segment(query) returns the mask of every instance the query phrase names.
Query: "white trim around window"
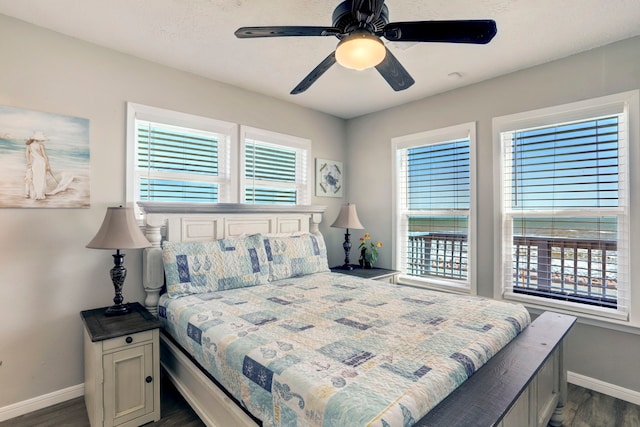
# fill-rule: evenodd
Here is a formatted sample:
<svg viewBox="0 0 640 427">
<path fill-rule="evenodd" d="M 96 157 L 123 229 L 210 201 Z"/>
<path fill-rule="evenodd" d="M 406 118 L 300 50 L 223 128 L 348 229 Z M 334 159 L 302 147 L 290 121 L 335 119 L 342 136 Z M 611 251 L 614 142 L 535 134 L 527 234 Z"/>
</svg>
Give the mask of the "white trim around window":
<svg viewBox="0 0 640 427">
<path fill-rule="evenodd" d="M 128 102 L 127 110 L 126 152 L 127 156 L 126 181 L 126 201 L 135 207 L 137 215 L 141 215 L 136 202 L 141 200 L 141 187 L 152 200 L 187 199 L 195 201 L 229 203 L 277 203 L 307 205 L 311 203 L 311 140 L 199 116 Z M 250 182 L 246 175 L 245 150 L 247 142 L 253 144 L 253 167 L 256 172 Z M 246 201 L 245 188 L 253 185 L 252 201 Z M 146 157 L 138 159 L 139 153 Z"/>
<path fill-rule="evenodd" d="M 534 311 L 552 310 L 580 316 L 586 322 L 601 326 L 622 325 L 636 327 L 640 326 L 640 294 L 636 278 L 640 273 L 640 259 L 637 248 L 640 235 L 640 227 L 634 227 L 640 220 L 639 199 L 633 196 L 640 183 L 640 125 L 639 90 L 626 92 L 573 103 L 493 118 L 494 164 L 494 223 L 495 237 L 494 298 L 522 302 Z M 601 306 L 571 301 L 512 291 L 517 254 L 526 253 L 531 249 L 515 249 L 515 224 L 521 224 L 529 218 L 541 225 L 554 217 L 562 235 L 568 221 L 575 221 L 576 225 L 594 223 L 594 219 L 608 221 L 615 219 L 617 234 L 614 242 L 617 296 L 617 304 L 613 306 Z M 618 117 L 617 158 L 617 184 L 598 184 L 601 189 L 608 185 L 615 189 L 615 202 L 598 202 L 590 192 L 578 187 L 587 181 L 573 177 L 569 184 L 559 180 L 564 186 L 571 185 L 572 191 L 583 201 L 575 203 L 578 208 L 572 208 L 572 195 L 557 196 L 556 207 L 543 202 L 523 202 L 516 208 L 512 197 L 528 197 L 522 191 L 540 191 L 544 186 L 531 187 L 532 183 L 520 179 L 512 190 L 515 162 L 508 136 L 514 133 L 595 120 L 607 117 Z M 550 257 L 544 275 L 550 275 L 562 287 L 566 279 L 577 283 L 577 273 L 564 273 L 564 265 L 565 253 L 577 257 L 578 248 L 542 250 L 538 247 L 534 252 L 536 257 Z M 590 157 L 597 156 L 600 148 L 588 148 Z M 594 208 L 580 208 L 581 203 L 594 203 Z M 568 260 L 568 264 L 578 269 L 580 262 Z M 575 242 L 579 228 L 568 237 Z M 557 163 L 562 170 L 567 170 L 567 163 Z M 599 172 L 595 169 L 582 172 L 591 175 Z M 585 254 L 589 250 L 589 265 L 591 265 L 591 249 L 584 249 Z M 551 241 L 557 231 L 548 231 Z M 539 277 L 540 272 L 536 271 L 536 283 L 541 283 Z M 537 156 L 543 161 L 542 156 L 552 156 L 541 152 Z M 554 292 L 555 286 L 552 281 L 550 289 Z M 589 267 L 588 277 L 594 277 Z M 564 156 L 559 150 L 554 155 Z M 578 166 L 577 160 L 568 160 Z"/>
<path fill-rule="evenodd" d="M 232 179 L 232 171 L 237 169 L 238 125 L 205 117 L 189 114 L 128 102 L 127 107 L 127 128 L 126 139 L 127 143 L 126 194 L 127 203 L 132 203 L 139 214 L 136 202 L 140 199 L 139 189 L 136 183 L 142 172 L 138 167 L 138 142 L 137 125 L 140 121 L 160 124 L 169 127 L 182 128 L 192 130 L 196 133 L 200 132 L 207 134 L 215 135 L 218 141 L 218 172 L 216 177 L 212 178 L 219 187 L 219 202 L 236 202 L 235 196 L 237 192 L 237 180 Z"/>
<path fill-rule="evenodd" d="M 477 294 L 476 277 L 477 273 L 476 262 L 476 174 L 476 122 L 469 123 L 393 138 L 391 148 L 393 187 L 393 248 L 392 246 L 394 268 L 402 271 L 398 282 L 410 285 L 466 294 Z M 450 159 L 455 158 L 456 154 L 446 147 L 457 141 L 461 141 L 464 147 L 468 142 L 467 175 L 463 191 L 468 194 L 461 207 L 454 206 L 451 201 L 435 201 L 430 208 L 411 206 L 408 185 L 409 180 L 408 155 L 410 150 L 442 146 L 445 152 L 444 156 Z M 424 272 L 411 271 L 409 259 L 416 256 L 409 256 L 409 240 L 414 239 L 409 237 L 411 227 L 410 222 L 415 217 L 434 218 L 436 230 L 446 222 L 442 218 L 462 218 L 466 226 L 456 231 L 466 235 L 464 243 L 454 236 L 439 243 L 429 243 L 429 260 L 423 260 Z M 446 257 L 439 259 L 437 253 L 443 248 L 454 251 L 462 261 L 458 263 L 459 273 L 463 271 L 466 277 L 452 277 L 439 271 L 435 274 L 426 270 L 436 267 L 440 264 L 457 264 Z M 442 185 L 436 192 L 459 184 L 455 181 L 443 183 L 435 183 L 436 179 L 426 178 L 429 182 L 427 186 Z M 437 159 L 431 167 L 441 167 Z M 460 245 L 466 246 L 462 251 Z"/>
<path fill-rule="evenodd" d="M 238 200 L 242 203 L 247 203 L 245 190 L 246 186 L 261 187 L 268 189 L 288 191 L 295 191 L 296 205 L 308 205 L 311 201 L 311 173 L 312 169 L 311 148 L 311 140 L 242 125 L 240 129 L 239 167 L 240 172 L 239 177 Z M 264 147 L 271 147 L 276 150 L 292 150 L 295 154 L 295 177 L 286 180 L 252 179 L 247 176 L 246 161 L 247 144 L 251 143 Z"/>
</svg>

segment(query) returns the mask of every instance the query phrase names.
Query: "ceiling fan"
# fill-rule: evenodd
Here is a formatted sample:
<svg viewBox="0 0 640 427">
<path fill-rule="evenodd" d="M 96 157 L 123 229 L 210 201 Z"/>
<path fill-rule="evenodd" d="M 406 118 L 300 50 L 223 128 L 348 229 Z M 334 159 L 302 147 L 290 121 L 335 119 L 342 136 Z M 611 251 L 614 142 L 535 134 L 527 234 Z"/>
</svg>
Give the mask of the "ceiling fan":
<svg viewBox="0 0 640 427">
<path fill-rule="evenodd" d="M 437 42 L 483 44 L 489 43 L 498 31 L 494 20 L 461 20 L 401 22 L 389 23 L 388 9 L 383 0 L 345 0 L 333 10 L 333 27 L 303 26 L 278 26 L 240 27 L 234 34 L 239 38 L 282 37 L 295 36 L 335 36 L 340 40 L 335 51 L 328 56 L 291 91 L 292 95 L 304 92 L 326 71 L 336 62 L 348 68 L 363 69 L 374 67 L 395 91 L 405 90 L 416 82 L 382 42 L 381 37 L 394 42 Z"/>
</svg>

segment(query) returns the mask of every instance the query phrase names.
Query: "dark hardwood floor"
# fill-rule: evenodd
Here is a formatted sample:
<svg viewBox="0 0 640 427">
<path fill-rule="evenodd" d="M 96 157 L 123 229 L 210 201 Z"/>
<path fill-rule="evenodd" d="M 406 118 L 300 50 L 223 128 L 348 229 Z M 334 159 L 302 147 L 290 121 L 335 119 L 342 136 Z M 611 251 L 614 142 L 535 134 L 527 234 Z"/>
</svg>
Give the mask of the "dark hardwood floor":
<svg viewBox="0 0 640 427">
<path fill-rule="evenodd" d="M 90 425 L 83 396 L 75 399 L 18 417 L 0 423 L 0 427 L 89 427 Z M 161 383 L 161 420 L 147 424 L 144 426 L 181 427 L 200 427 L 205 425 L 186 402 L 167 378 L 162 374 Z"/>
<path fill-rule="evenodd" d="M 565 411 L 565 427 L 640 427 L 640 406 L 636 405 L 574 385 L 568 384 L 568 400 Z M 0 427 L 57 427 L 61 426 L 84 427 L 89 426 L 84 400 L 81 397 L 0 423 Z M 159 426 L 194 427 L 204 426 L 195 413 L 188 405 L 169 381 L 163 377 L 161 385 L 161 399 L 162 419 L 157 422 L 147 424 L 147 426 Z"/>
<path fill-rule="evenodd" d="M 568 384 L 568 401 L 565 410 L 565 426 L 570 427 L 640 427 L 640 406 L 574 385 Z"/>
</svg>

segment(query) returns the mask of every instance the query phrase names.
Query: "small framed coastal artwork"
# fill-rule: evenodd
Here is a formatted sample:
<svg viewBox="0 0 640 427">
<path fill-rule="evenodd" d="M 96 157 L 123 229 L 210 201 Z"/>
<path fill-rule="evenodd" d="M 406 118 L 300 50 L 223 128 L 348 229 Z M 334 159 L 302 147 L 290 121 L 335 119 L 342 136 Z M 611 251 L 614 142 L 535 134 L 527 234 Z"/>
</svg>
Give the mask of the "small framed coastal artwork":
<svg viewBox="0 0 640 427">
<path fill-rule="evenodd" d="M 316 159 L 316 196 L 325 197 L 342 197 L 343 193 L 343 167 L 342 162 L 317 158 Z"/>
<path fill-rule="evenodd" d="M 90 204 L 90 158 L 89 119 L 4 106 L 0 106 L 0 208 L 88 208 Z"/>
</svg>

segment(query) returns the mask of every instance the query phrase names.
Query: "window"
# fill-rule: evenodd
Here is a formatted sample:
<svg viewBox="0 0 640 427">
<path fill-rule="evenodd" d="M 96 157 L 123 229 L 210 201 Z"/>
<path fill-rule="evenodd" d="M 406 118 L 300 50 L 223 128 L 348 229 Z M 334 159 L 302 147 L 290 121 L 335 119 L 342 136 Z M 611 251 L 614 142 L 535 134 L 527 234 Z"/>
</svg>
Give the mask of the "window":
<svg viewBox="0 0 640 427">
<path fill-rule="evenodd" d="M 233 188 L 231 180 L 231 163 L 232 143 L 236 129 L 235 125 L 200 117 L 129 103 L 128 108 L 128 147 L 129 171 L 133 171 L 132 179 L 127 183 L 127 199 L 133 201 L 204 202 L 228 202 L 233 200 Z"/>
<path fill-rule="evenodd" d="M 235 203 L 310 204 L 310 196 L 308 176 L 311 144 L 308 140 L 191 115 L 137 104 L 128 103 L 127 151 L 128 163 L 127 201 L 132 202 L 143 201 Z"/>
<path fill-rule="evenodd" d="M 628 161 L 629 127 L 628 94 L 610 97 L 495 119 L 494 126 L 501 153 L 500 169 L 501 255 L 501 294 L 506 298 L 603 316 L 627 319 L 629 304 L 629 180 Z"/>
<path fill-rule="evenodd" d="M 309 178 L 310 141 L 298 138 L 247 127 L 242 127 L 242 157 L 243 171 L 241 183 L 243 201 L 247 203 L 296 204 L 310 204 Z"/>
<path fill-rule="evenodd" d="M 475 290 L 475 276 L 473 255 L 474 205 L 474 183 L 472 179 L 474 169 L 475 123 L 470 123 L 444 129 L 407 136 L 394 139 L 396 188 L 395 216 L 396 248 L 394 252 L 396 259 L 395 266 L 403 272 L 401 278 L 406 282 L 466 291 Z"/>
<path fill-rule="evenodd" d="M 146 121 L 138 120 L 136 130 L 138 144 L 136 170 L 138 178 L 139 200 L 146 201 L 218 202 L 220 198 L 220 176 L 221 162 L 219 158 L 224 151 L 224 142 L 217 134 Z"/>
</svg>

